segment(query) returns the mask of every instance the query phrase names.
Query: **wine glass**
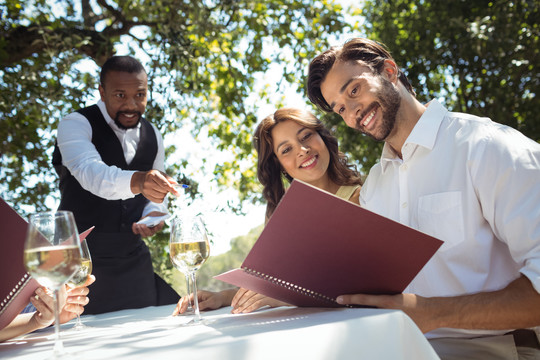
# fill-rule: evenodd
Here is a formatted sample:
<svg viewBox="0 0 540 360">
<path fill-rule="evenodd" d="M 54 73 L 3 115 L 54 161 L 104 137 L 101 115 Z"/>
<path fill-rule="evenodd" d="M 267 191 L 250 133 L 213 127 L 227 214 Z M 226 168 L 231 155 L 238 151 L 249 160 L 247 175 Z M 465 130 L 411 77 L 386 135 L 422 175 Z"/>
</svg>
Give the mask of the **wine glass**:
<svg viewBox="0 0 540 360">
<path fill-rule="evenodd" d="M 92 271 L 92 261 L 86 238 L 80 242 L 82 256 L 81 259 L 81 266 L 79 270 L 68 280 L 67 285 L 71 288 L 75 288 L 84 285 Z M 82 323 L 81 319 L 79 314 L 77 312 L 77 321 L 72 330 L 79 331 L 88 327 Z"/>
<path fill-rule="evenodd" d="M 171 201 L 173 209 L 175 209 L 174 213 L 182 213 L 186 211 L 184 208 L 186 203 L 185 192 L 189 186 L 185 184 L 176 184 L 172 186 L 178 191 L 179 195 L 175 195 Z M 194 311 L 192 303 L 189 299 L 191 292 L 191 287 L 190 282 L 191 284 L 190 276 L 188 271 L 184 272 L 186 284 L 188 302 L 187 303 L 187 308 L 184 314 L 187 315 L 193 315 Z"/>
<path fill-rule="evenodd" d="M 197 292 L 196 277 L 196 272 L 209 256 L 209 243 L 208 238 L 204 224 L 200 216 L 183 215 L 173 219 L 172 224 L 169 245 L 171 261 L 176 268 L 190 277 L 194 300 L 194 315 L 193 324 L 199 324 L 202 320 L 199 309 Z"/>
<path fill-rule="evenodd" d="M 54 323 L 55 335 L 53 358 L 59 358 L 65 355 L 62 341 L 59 334 L 59 307 L 58 298 L 60 288 L 80 269 L 82 255 L 78 233 L 73 213 L 68 211 L 60 211 L 56 212 L 42 212 L 30 215 L 29 224 L 24 247 L 24 263 L 27 271 L 41 284 L 54 291 L 54 311 L 55 319 Z"/>
</svg>

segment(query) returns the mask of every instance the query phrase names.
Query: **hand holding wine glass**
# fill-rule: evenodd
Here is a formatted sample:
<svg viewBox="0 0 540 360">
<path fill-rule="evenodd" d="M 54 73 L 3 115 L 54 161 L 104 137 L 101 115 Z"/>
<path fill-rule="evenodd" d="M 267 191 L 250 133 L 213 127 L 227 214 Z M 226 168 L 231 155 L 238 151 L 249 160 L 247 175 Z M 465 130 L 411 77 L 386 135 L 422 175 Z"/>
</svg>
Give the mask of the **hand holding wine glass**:
<svg viewBox="0 0 540 360">
<path fill-rule="evenodd" d="M 173 219 L 169 245 L 171 261 L 176 268 L 185 274 L 189 274 L 193 291 L 194 305 L 194 323 L 201 323 L 201 318 L 198 303 L 196 280 L 196 272 L 209 256 L 209 242 L 204 224 L 200 216 L 183 215 Z"/>
<path fill-rule="evenodd" d="M 59 308 L 58 297 L 61 287 L 81 268 L 81 248 L 78 233 L 73 214 L 67 210 L 57 212 L 47 212 L 32 214 L 30 218 L 27 235 L 25 240 L 24 263 L 27 270 L 39 283 L 54 291 L 55 336 L 54 357 L 58 358 L 65 354 L 59 334 Z"/>
</svg>

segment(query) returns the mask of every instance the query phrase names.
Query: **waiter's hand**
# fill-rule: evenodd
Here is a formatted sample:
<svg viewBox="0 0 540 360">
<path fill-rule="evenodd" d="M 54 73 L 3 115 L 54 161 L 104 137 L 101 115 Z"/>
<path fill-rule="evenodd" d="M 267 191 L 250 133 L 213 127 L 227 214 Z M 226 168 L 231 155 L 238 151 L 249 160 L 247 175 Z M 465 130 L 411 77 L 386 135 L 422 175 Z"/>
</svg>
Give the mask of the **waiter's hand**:
<svg viewBox="0 0 540 360">
<path fill-rule="evenodd" d="M 159 231 L 164 227 L 165 222 L 161 221 L 158 225 L 151 227 L 149 227 L 145 224 L 141 224 L 133 223 L 132 226 L 132 230 L 134 234 L 139 235 L 139 234 L 143 237 L 148 237 L 153 235 Z M 154 217 L 161 216 L 165 215 L 167 214 L 161 212 L 153 211 L 143 218 L 150 216 L 156 216 Z"/>
<path fill-rule="evenodd" d="M 156 203 L 162 203 L 166 195 L 170 192 L 178 197 L 179 193 L 173 186 L 178 183 L 168 175 L 158 170 L 151 170 L 146 172 L 135 172 L 132 177 L 130 185 L 132 193 L 136 194 L 140 193 L 149 200 Z"/>
</svg>

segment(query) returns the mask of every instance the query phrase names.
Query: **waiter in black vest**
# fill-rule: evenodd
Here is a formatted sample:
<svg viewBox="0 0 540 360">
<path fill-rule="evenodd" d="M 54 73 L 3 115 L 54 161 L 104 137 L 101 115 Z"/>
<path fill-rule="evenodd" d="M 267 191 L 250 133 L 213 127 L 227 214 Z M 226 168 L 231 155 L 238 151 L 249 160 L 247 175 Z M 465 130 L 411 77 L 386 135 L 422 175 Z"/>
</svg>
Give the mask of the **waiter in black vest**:
<svg viewBox="0 0 540 360">
<path fill-rule="evenodd" d="M 149 251 L 141 237 L 152 235 L 163 228 L 164 222 L 152 228 L 136 222 L 145 217 L 163 215 L 167 210 L 164 200 L 169 192 L 178 195 L 173 186 L 176 182 L 164 173 L 164 148 L 162 138 L 156 127 L 142 117 L 147 103 L 147 74 L 140 62 L 129 56 L 114 56 L 105 62 L 101 70 L 99 90 L 101 99 L 97 104 L 79 110 L 62 119 L 58 127 L 57 144 L 53 157 L 53 163 L 60 178 L 61 201 L 59 209 L 73 211 L 79 229 L 83 231 L 92 226 L 96 227 L 87 239 L 93 262 L 93 272 L 97 281 L 92 285 L 90 302 L 85 308 L 85 314 L 96 314 L 124 309 L 177 303 L 179 296 L 169 285 L 154 272 Z"/>
</svg>

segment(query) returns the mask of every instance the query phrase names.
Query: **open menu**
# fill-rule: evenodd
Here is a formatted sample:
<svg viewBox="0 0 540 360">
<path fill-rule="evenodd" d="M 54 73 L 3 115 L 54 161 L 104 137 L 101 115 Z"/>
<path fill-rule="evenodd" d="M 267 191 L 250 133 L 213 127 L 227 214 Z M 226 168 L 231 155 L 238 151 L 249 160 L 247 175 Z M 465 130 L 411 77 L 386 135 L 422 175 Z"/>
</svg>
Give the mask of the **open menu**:
<svg viewBox="0 0 540 360">
<path fill-rule="evenodd" d="M 368 294 L 397 294 L 402 292 L 434 254 L 443 242 L 426 234 L 374 213 L 343 199 L 298 180 L 294 180 L 240 268 L 215 276 L 219 280 L 298 306 L 331 307 L 342 306 L 334 302 L 338 295 L 363 293 Z"/>
<path fill-rule="evenodd" d="M 32 278 L 25 268 L 23 261 L 24 246 L 26 234 L 28 226 L 28 222 L 24 219 L 8 204 L 4 200 L 0 198 L 0 230 L 2 239 L 0 253 L 0 329 L 2 329 L 10 323 L 29 303 L 29 299 L 33 295 L 36 288 L 40 286 L 38 282 Z M 88 235 L 93 228 L 91 228 L 79 235 L 81 241 Z"/>
</svg>

